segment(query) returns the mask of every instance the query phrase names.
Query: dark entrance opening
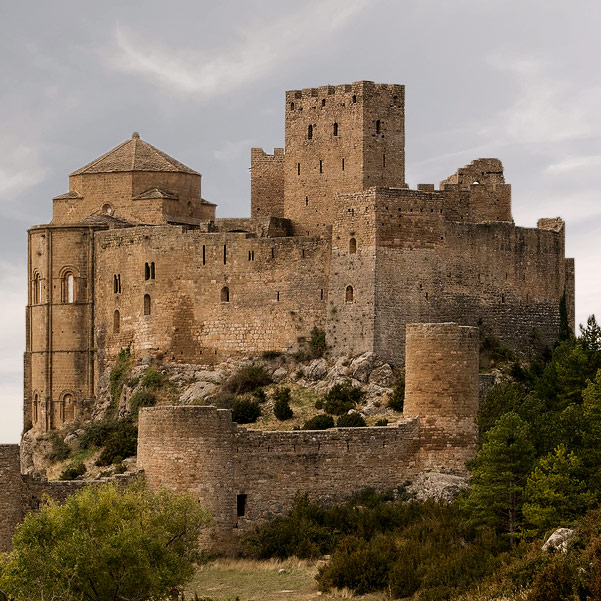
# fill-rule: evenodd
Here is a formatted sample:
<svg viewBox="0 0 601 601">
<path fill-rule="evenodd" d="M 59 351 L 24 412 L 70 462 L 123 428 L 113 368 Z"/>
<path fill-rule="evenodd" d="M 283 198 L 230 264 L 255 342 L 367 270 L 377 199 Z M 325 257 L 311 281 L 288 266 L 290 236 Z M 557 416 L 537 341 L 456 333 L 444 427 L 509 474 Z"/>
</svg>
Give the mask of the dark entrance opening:
<svg viewBox="0 0 601 601">
<path fill-rule="evenodd" d="M 237 517 L 244 517 L 245 515 L 246 508 L 247 494 L 238 494 L 237 497 Z"/>
</svg>

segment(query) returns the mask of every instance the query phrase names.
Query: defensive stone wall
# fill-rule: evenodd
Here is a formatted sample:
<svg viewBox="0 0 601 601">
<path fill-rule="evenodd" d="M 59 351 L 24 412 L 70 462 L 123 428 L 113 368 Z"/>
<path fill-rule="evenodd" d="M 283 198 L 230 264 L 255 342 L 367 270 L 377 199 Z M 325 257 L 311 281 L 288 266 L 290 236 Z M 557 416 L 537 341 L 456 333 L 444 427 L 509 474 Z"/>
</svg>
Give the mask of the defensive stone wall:
<svg viewBox="0 0 601 601">
<path fill-rule="evenodd" d="M 23 484 L 20 472 L 19 445 L 0 445 L 0 552 L 9 550 L 12 537 L 15 528 L 23 520 L 24 510 L 22 499 L 23 495 Z"/>
<path fill-rule="evenodd" d="M 252 148 L 251 153 L 251 217 L 271 216 L 284 217 L 284 148 L 275 148 L 272 156 L 257 148 Z"/>
</svg>

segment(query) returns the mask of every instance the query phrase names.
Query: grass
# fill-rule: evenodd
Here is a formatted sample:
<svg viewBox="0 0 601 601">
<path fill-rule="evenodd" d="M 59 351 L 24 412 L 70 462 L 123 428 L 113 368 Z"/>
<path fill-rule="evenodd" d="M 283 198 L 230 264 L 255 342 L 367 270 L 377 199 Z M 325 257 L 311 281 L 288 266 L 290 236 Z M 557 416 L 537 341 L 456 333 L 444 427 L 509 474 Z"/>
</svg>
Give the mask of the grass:
<svg viewBox="0 0 601 601">
<path fill-rule="evenodd" d="M 364 601 L 383 601 L 388 598 L 383 594 L 371 594 L 354 598 L 347 590 L 319 594 L 315 578 L 320 562 L 300 560 L 292 558 L 284 561 L 271 560 L 261 561 L 242 559 L 219 559 L 199 567 L 193 579 L 186 587 L 186 599 L 192 598 L 195 592 L 201 597 L 209 597 L 217 601 L 230 601 L 237 596 L 243 601 L 310 601 L 314 600 L 333 601 L 352 598 Z M 279 573 L 282 568 L 285 573 Z"/>
</svg>

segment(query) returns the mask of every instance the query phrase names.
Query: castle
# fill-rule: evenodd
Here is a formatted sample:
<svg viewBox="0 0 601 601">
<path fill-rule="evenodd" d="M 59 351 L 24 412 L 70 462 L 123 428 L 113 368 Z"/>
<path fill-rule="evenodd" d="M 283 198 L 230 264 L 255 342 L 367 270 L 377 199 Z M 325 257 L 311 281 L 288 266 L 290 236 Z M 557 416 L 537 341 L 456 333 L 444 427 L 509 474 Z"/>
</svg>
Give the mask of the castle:
<svg viewBox="0 0 601 601">
<path fill-rule="evenodd" d="M 481 326 L 518 350 L 527 350 L 533 336 L 550 345 L 557 337 L 561 298 L 574 329 L 574 262 L 565 258 L 564 222 L 557 218 L 539 220 L 537 228 L 515 227 L 511 213 L 511 190 L 498 159 L 478 159 L 441 182 L 440 189 L 425 183 L 412 190 L 405 184 L 404 86 L 361 81 L 350 85 L 328 86 L 286 92 L 285 146 L 267 155 L 262 149 L 251 150 L 251 218 L 215 220 L 215 206 L 201 197 L 201 175 L 142 140 L 138 134 L 69 176 L 69 192 L 54 198 L 52 223 L 31 228 L 28 233 L 29 302 L 27 308 L 24 372 L 24 424 L 46 432 L 86 416 L 95 393 L 99 375 L 110 366 L 119 350 L 130 345 L 138 358 L 147 355 L 173 362 L 208 363 L 269 350 L 292 351 L 305 343 L 314 327 L 324 329 L 333 356 L 371 351 L 394 365 L 403 366 L 405 326 L 409 323 L 453 321 L 466 326 Z"/>
<path fill-rule="evenodd" d="M 412 190 L 404 183 L 404 86 L 362 82 L 286 92 L 286 144 L 269 155 L 259 148 L 251 151 L 251 218 L 215 219 L 215 206 L 201 197 L 201 175 L 142 140 L 138 134 L 70 175 L 68 192 L 55 198 L 52 223 L 33 227 L 28 232 L 29 295 L 24 366 L 24 425 L 39 435 L 89 418 L 100 376 L 110 369 L 120 349 L 130 346 L 136 357 L 204 365 L 272 350 L 291 351 L 304 347 L 314 327 L 323 329 L 333 357 L 371 352 L 393 365 L 406 368 L 404 417 L 392 426 L 291 432 L 264 432 L 238 427 L 227 410 L 195 406 L 142 408 L 139 419 L 138 464 L 150 486 L 192 491 L 215 515 L 214 548 L 227 549 L 236 534 L 290 507 L 297 490 L 321 497 L 342 496 L 367 485 L 380 489 L 401 485 L 424 469 L 465 473 L 465 463 L 475 452 L 477 433 L 479 328 L 525 353 L 534 339 L 551 345 L 558 336 L 561 303 L 574 330 L 574 262 L 565 258 L 564 222 L 558 218 L 539 219 L 537 228 L 516 228 L 511 215 L 511 195 L 499 159 L 477 159 L 443 181 L 438 189 L 425 183 Z M 8 548 L 13 529 L 27 510 L 36 508 L 43 493 L 62 500 L 84 482 L 48 482 L 21 474 L 18 445 L 0 445 L 0 548 Z"/>
</svg>

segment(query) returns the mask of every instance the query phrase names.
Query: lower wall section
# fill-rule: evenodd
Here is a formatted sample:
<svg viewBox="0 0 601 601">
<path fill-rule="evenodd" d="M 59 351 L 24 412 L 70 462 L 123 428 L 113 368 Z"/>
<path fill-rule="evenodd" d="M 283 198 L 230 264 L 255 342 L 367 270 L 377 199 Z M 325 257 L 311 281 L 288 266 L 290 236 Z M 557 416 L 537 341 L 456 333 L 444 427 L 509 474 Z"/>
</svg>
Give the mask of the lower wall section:
<svg viewBox="0 0 601 601">
<path fill-rule="evenodd" d="M 14 529 L 21 521 L 24 514 L 22 501 L 23 491 L 23 483 L 20 472 L 19 445 L 0 445 L 0 552 L 9 550 Z"/>
</svg>

